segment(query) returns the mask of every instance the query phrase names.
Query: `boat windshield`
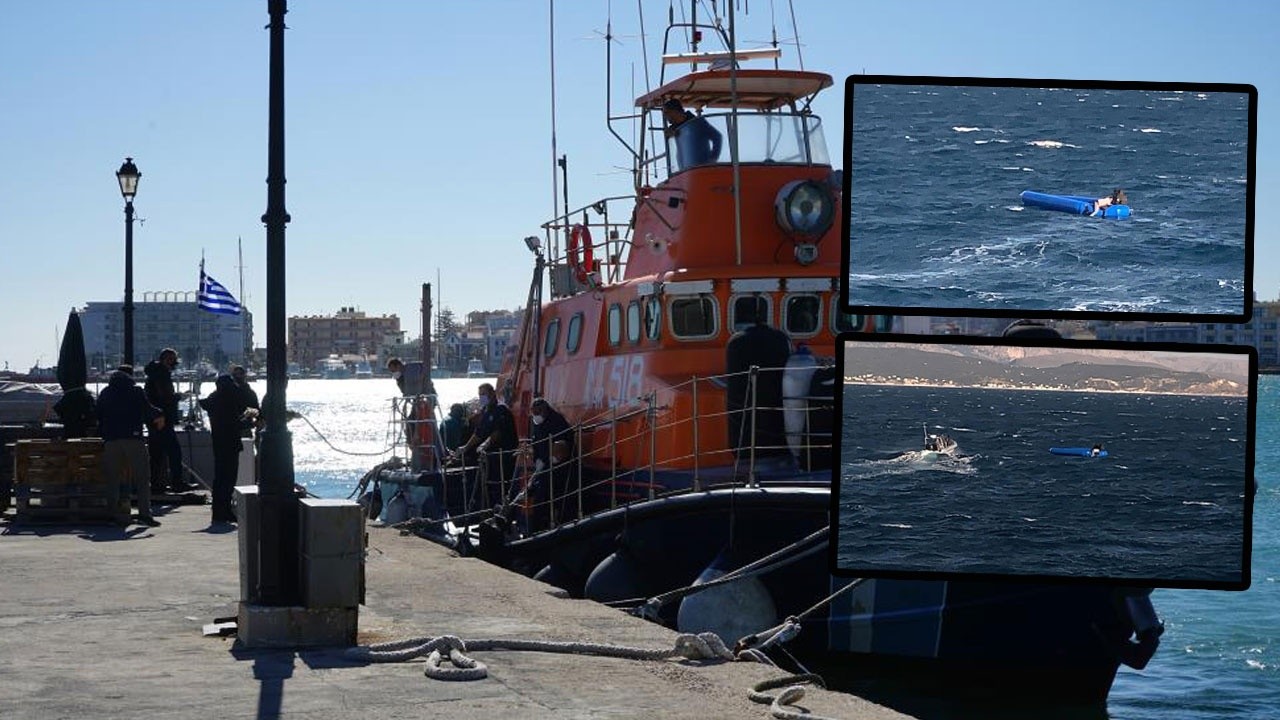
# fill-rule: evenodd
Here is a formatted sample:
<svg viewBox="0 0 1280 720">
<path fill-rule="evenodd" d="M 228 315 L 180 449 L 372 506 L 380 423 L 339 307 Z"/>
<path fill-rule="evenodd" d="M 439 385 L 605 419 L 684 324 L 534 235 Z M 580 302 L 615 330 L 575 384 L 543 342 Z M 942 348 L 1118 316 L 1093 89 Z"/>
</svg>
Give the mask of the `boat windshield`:
<svg viewBox="0 0 1280 720">
<path fill-rule="evenodd" d="M 739 161 L 743 163 L 767 163 L 809 165 L 830 165 L 821 119 L 817 116 L 788 113 L 738 113 L 738 137 Z M 700 131 L 692 126 L 667 138 L 667 150 L 670 166 L 673 173 L 695 165 L 708 164 L 726 164 L 732 161 L 728 145 L 731 113 L 707 113 L 696 117 L 706 123 Z M 711 152 L 700 153 L 697 160 L 689 162 L 691 140 L 688 133 L 699 131 L 704 139 L 708 134 L 706 124 L 719 135 L 719 141 L 710 142 L 710 147 L 719 149 L 718 155 L 706 159 Z"/>
</svg>

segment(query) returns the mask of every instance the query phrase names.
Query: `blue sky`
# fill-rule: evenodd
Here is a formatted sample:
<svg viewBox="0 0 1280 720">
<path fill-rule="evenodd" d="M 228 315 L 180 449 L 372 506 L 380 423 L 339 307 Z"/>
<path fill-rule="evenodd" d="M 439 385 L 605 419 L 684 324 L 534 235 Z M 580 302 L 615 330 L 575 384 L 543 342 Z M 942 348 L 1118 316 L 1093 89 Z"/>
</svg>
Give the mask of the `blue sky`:
<svg viewBox="0 0 1280 720">
<path fill-rule="evenodd" d="M 71 307 L 123 297 L 123 212 L 114 172 L 128 154 L 142 171 L 135 229 L 135 301 L 146 291 L 195 290 L 202 250 L 210 273 L 237 293 L 236 238 L 244 238 L 245 299 L 257 315 L 256 341 L 265 339 L 265 231 L 259 219 L 266 207 L 267 49 L 266 0 L 102 3 L 92 0 L 8 1 L 0 28 L 0 133 L 6 170 L 0 177 L 0 357 L 17 371 L 56 360 L 56 338 Z M 293 0 L 286 35 L 288 314 L 329 314 L 348 304 L 374 315 L 397 313 L 411 336 L 418 335 L 419 285 L 442 276 L 443 304 L 457 311 L 523 306 L 532 260 L 520 241 L 553 215 L 548 11 L 546 1 Z M 827 122 L 830 151 L 839 158 L 843 77 L 855 73 L 1250 83 L 1259 87 L 1255 287 L 1261 300 L 1280 296 L 1280 140 L 1273 134 L 1278 122 L 1280 3 L 1080 2 L 1038 15 L 1024 1 L 886 2 L 794 0 L 805 68 L 831 73 L 838 84 L 814 105 Z M 604 33 L 610 3 L 561 0 L 556 5 L 557 141 L 569 158 L 571 205 L 629 191 L 628 157 L 606 130 Z M 624 112 L 646 84 L 635 2 L 614 2 L 614 112 Z M 774 16 L 780 38 L 794 37 L 786 0 L 752 0 L 738 6 L 740 43 L 751 48 L 769 40 Z M 652 74 L 669 3 L 643 0 Z M 795 67 L 795 48 L 787 46 L 783 59 Z"/>
</svg>

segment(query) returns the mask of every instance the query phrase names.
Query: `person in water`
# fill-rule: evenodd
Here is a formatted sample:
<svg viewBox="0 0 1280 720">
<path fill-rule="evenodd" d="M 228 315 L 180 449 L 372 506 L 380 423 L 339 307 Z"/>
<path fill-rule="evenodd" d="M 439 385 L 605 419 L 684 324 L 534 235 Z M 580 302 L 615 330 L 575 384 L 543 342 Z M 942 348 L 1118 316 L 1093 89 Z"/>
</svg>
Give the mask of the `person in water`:
<svg viewBox="0 0 1280 720">
<path fill-rule="evenodd" d="M 1100 455 L 1103 449 L 1102 443 L 1101 445 L 1100 443 L 1093 446 L 1090 452 L 1091 456 L 1096 457 Z"/>
<path fill-rule="evenodd" d="M 1116 188 L 1111 195 L 1097 199 L 1094 204 L 1094 208 L 1090 215 L 1095 216 L 1103 214 L 1104 210 L 1108 207 L 1127 204 L 1127 197 L 1123 189 Z"/>
</svg>

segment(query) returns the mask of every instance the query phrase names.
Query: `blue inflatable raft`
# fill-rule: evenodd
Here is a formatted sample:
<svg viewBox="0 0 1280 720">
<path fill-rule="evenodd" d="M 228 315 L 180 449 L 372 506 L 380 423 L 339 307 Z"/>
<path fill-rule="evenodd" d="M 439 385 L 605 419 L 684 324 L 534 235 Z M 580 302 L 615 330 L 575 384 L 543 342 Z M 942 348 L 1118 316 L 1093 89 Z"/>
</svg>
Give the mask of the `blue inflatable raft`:
<svg viewBox="0 0 1280 720">
<path fill-rule="evenodd" d="M 1058 195 L 1043 193 L 1027 190 L 1022 192 L 1020 196 L 1024 205 L 1045 209 L 1081 215 L 1092 215 L 1096 198 L 1082 196 Z M 1130 207 L 1126 205 L 1112 205 L 1103 210 L 1101 217 L 1116 219 L 1124 219 L 1130 217 L 1131 213 Z"/>
<path fill-rule="evenodd" d="M 1093 457 L 1092 452 L 1092 448 L 1082 447 L 1051 447 L 1049 450 L 1052 454 L 1068 456 Z M 1103 448 L 1096 457 L 1107 457 L 1109 452 Z"/>
</svg>

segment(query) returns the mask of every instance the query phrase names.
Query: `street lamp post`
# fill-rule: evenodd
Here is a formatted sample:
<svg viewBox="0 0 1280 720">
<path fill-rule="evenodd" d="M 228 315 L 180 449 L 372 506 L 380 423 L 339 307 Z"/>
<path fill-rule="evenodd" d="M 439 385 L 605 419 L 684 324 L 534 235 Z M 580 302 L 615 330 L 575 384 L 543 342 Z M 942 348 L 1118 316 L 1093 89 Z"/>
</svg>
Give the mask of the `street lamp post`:
<svg viewBox="0 0 1280 720">
<path fill-rule="evenodd" d="M 133 268 L 132 264 L 133 250 L 132 230 L 133 224 L 133 199 L 136 195 L 140 174 L 131 157 L 127 157 L 125 161 L 116 173 L 121 193 L 125 201 L 125 282 L 123 312 L 123 343 L 124 349 L 122 363 L 132 365 L 134 361 L 133 326 Z"/>
</svg>

